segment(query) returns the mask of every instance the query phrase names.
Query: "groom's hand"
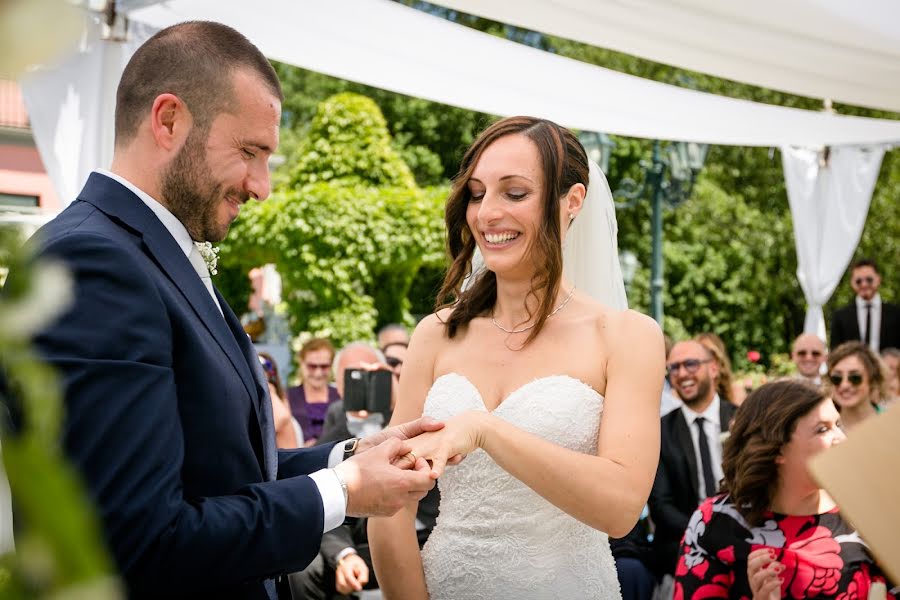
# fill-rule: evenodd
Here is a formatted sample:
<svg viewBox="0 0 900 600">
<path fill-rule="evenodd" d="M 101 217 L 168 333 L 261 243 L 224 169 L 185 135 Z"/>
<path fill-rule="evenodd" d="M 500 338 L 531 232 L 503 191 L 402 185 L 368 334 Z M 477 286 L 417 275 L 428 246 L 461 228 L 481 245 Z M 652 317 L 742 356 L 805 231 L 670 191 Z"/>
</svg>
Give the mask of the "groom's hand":
<svg viewBox="0 0 900 600">
<path fill-rule="evenodd" d="M 403 441 L 410 439 L 426 432 L 438 431 L 444 427 L 444 423 L 427 416 L 413 421 L 386 428 L 380 432 L 366 437 L 360 440 L 356 453 L 357 455 L 379 445 L 386 440 L 393 438 Z"/>
<path fill-rule="evenodd" d="M 346 514 L 353 517 L 391 516 L 404 506 L 422 499 L 433 487 L 435 483 L 430 474 L 430 468 L 424 460 L 419 460 L 413 469 L 403 469 L 396 465 L 399 459 L 410 452 L 410 446 L 396 437 L 390 437 L 377 446 L 360 453 L 334 467 L 347 483 L 348 499 Z"/>
</svg>

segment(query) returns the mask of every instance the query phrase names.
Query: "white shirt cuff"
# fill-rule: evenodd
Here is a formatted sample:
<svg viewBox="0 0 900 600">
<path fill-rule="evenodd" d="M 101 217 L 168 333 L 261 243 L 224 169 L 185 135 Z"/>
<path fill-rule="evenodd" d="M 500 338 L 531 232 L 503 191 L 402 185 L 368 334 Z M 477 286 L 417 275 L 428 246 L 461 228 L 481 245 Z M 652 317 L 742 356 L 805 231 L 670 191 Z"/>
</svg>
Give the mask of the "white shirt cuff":
<svg viewBox="0 0 900 600">
<path fill-rule="evenodd" d="M 339 563 L 343 558 L 352 554 L 357 554 L 357 550 L 352 547 L 347 547 L 340 551 L 335 558 L 335 563 Z"/>
<path fill-rule="evenodd" d="M 333 447 L 328 456 L 328 468 L 334 468 L 335 466 L 343 461 L 344 446 L 345 446 L 347 440 L 336 443 Z"/>
<path fill-rule="evenodd" d="M 339 526 L 344 522 L 346 514 L 346 507 L 343 490 L 336 474 L 330 469 L 322 469 L 311 474 L 310 477 L 317 486 L 323 502 L 324 518 L 323 534 Z"/>
</svg>

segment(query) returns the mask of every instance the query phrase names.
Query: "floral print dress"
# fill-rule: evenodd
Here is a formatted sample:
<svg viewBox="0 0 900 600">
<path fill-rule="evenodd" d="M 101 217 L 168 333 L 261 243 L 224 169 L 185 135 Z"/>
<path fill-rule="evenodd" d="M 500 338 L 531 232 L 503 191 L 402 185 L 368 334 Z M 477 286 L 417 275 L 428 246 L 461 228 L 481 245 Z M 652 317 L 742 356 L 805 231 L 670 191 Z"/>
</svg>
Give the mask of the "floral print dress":
<svg viewBox="0 0 900 600">
<path fill-rule="evenodd" d="M 891 587 L 869 554 L 867 546 L 850 524 L 842 518 L 837 509 L 819 515 L 795 516 L 767 513 L 763 525 L 751 527 L 737 510 L 727 494 L 705 499 L 692 517 L 686 530 L 675 576 L 674 600 L 696 600 L 712 598 L 752 599 L 752 594 L 747 575 L 747 558 L 752 551 L 762 548 L 773 548 L 784 568 L 781 594 L 783 598 L 801 599 L 835 598 L 839 600 L 866 600 L 873 582 L 882 582 L 888 587 L 888 599 L 897 600 L 896 589 L 892 595 Z"/>
</svg>

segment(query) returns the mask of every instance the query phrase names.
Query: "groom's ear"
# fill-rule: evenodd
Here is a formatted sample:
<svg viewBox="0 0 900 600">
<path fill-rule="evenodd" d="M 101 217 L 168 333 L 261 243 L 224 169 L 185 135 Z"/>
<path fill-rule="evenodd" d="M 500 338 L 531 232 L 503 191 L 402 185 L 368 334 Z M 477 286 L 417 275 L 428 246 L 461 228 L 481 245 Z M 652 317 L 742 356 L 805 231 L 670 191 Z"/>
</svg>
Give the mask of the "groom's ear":
<svg viewBox="0 0 900 600">
<path fill-rule="evenodd" d="M 178 151 L 186 139 L 190 129 L 193 125 L 193 119 L 184 102 L 177 95 L 166 93 L 156 97 L 152 106 L 150 116 L 150 128 L 157 146 L 167 153 L 173 153 Z"/>
<path fill-rule="evenodd" d="M 586 194 L 586 189 L 584 185 L 580 183 L 576 183 L 570 187 L 563 200 L 563 204 L 565 208 L 565 213 L 574 218 L 581 210 Z"/>
</svg>

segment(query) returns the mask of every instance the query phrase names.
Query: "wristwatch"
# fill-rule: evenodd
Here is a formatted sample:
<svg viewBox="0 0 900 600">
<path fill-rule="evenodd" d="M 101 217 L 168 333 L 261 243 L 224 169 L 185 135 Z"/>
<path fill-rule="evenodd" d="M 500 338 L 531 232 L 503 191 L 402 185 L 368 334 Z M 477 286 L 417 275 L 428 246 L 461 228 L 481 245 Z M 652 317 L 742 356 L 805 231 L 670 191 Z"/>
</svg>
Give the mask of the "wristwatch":
<svg viewBox="0 0 900 600">
<path fill-rule="evenodd" d="M 351 438 L 345 442 L 343 452 L 343 460 L 347 460 L 354 455 L 358 447 L 360 440 L 359 438 Z"/>
</svg>

